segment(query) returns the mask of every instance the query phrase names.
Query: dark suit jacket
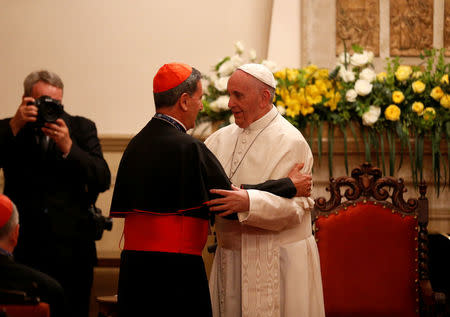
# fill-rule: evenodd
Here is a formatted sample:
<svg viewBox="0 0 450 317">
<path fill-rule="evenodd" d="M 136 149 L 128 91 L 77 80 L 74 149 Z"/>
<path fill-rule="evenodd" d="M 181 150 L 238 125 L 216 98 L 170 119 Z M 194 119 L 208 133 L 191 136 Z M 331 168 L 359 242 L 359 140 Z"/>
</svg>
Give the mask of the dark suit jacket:
<svg viewBox="0 0 450 317">
<path fill-rule="evenodd" d="M 9 119 L 0 120 L 0 168 L 3 168 L 5 179 L 4 193 L 17 205 L 20 217 L 20 239 L 14 255 L 18 261 L 47 272 L 48 266 L 61 264 L 78 260 L 93 263 L 96 259 L 94 242 L 88 231 L 89 222 L 87 208 L 89 198 L 87 192 L 96 194 L 110 188 L 110 171 L 103 157 L 94 122 L 85 118 L 64 113 L 62 117 L 69 129 L 73 144 L 69 154 L 65 159 L 51 139 L 47 151 L 43 152 L 36 136 L 36 130 L 29 123 L 14 137 L 9 125 Z"/>
<path fill-rule="evenodd" d="M 63 289 L 59 283 L 48 275 L 15 262 L 12 258 L 2 254 L 0 254 L 0 289 L 22 291 L 26 292 L 28 296 L 32 296 L 39 297 L 41 302 L 45 302 L 50 305 L 51 317 L 61 316 L 61 317 L 65 316 L 65 302 Z M 0 302 L 3 302 L 0 297 Z"/>
</svg>

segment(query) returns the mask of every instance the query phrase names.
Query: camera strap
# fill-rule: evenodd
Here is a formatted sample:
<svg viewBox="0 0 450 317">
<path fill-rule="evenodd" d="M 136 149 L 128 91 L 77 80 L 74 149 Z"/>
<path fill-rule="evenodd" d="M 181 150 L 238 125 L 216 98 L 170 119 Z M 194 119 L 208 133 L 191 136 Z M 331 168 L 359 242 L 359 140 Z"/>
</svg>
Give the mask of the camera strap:
<svg viewBox="0 0 450 317">
<path fill-rule="evenodd" d="M 46 153 L 48 149 L 49 141 L 49 137 L 43 134 L 42 134 L 39 139 L 39 140 L 41 147 L 43 153 Z"/>
</svg>

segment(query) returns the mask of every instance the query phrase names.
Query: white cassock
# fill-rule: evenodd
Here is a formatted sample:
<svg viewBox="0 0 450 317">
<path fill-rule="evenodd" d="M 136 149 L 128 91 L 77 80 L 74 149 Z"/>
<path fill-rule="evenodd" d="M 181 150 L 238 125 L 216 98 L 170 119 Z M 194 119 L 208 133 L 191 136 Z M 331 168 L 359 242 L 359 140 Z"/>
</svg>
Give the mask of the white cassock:
<svg viewBox="0 0 450 317">
<path fill-rule="evenodd" d="M 210 277 L 210 289 L 214 316 L 267 316 L 308 317 L 325 316 L 318 249 L 312 232 L 310 211 L 314 203 L 311 198 L 282 198 L 269 193 L 255 190 L 249 190 L 250 211 L 238 214 L 239 221 L 216 217 L 215 229 L 217 233 L 218 245 Z M 268 113 L 245 129 L 241 129 L 235 124 L 224 127 L 209 137 L 205 142 L 208 147 L 218 158 L 234 185 L 261 183 L 266 180 L 284 178 L 296 163 L 305 163 L 302 173 L 311 173 L 313 162 L 311 150 L 301 133 L 279 114 L 274 106 Z"/>
</svg>

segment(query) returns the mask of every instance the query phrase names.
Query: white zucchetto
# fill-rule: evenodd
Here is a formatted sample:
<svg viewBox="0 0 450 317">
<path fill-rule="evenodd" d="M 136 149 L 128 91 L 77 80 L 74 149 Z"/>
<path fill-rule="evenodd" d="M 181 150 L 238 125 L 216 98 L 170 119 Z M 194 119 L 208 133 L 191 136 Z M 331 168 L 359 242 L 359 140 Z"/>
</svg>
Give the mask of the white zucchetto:
<svg viewBox="0 0 450 317">
<path fill-rule="evenodd" d="M 262 82 L 275 89 L 277 84 L 277 82 L 274 77 L 271 71 L 265 66 L 261 64 L 251 63 L 240 66 L 240 67 L 236 68 L 243 71 L 254 77 Z"/>
</svg>

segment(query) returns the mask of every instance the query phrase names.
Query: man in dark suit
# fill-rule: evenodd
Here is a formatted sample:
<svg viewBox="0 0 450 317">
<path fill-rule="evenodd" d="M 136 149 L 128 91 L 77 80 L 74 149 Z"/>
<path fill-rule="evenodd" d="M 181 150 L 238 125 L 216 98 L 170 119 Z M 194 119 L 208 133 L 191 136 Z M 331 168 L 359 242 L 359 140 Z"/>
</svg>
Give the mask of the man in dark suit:
<svg viewBox="0 0 450 317">
<path fill-rule="evenodd" d="M 59 76 L 46 70 L 30 73 L 24 81 L 24 94 L 20 105 L 14 117 L 0 120 L 0 168 L 3 168 L 5 179 L 4 193 L 10 197 L 17 205 L 21 219 L 20 233 L 21 238 L 14 254 L 17 260 L 50 275 L 60 282 L 66 293 L 73 316 L 88 316 L 90 291 L 93 278 L 93 267 L 96 261 L 96 251 L 94 241 L 90 231 L 91 224 L 87 207 L 99 193 L 108 189 L 110 185 L 110 171 L 103 157 L 94 122 L 79 116 L 72 116 L 62 110 L 55 121 L 44 116 L 45 108 L 36 102 L 46 95 L 53 106 L 49 114 L 59 113 L 54 108 L 62 108 L 63 84 Z"/>
<path fill-rule="evenodd" d="M 61 316 L 65 316 L 64 309 L 64 293 L 62 288 L 58 282 L 49 276 L 43 273 L 21 264 L 15 262 L 12 255 L 13 250 L 17 244 L 19 233 L 19 215 L 16 207 L 7 196 L 0 194 L 0 290 L 24 291 L 29 296 L 39 297 L 40 301 L 49 304 L 51 317 Z M 3 302 L 0 295 L 0 302 Z"/>
</svg>

